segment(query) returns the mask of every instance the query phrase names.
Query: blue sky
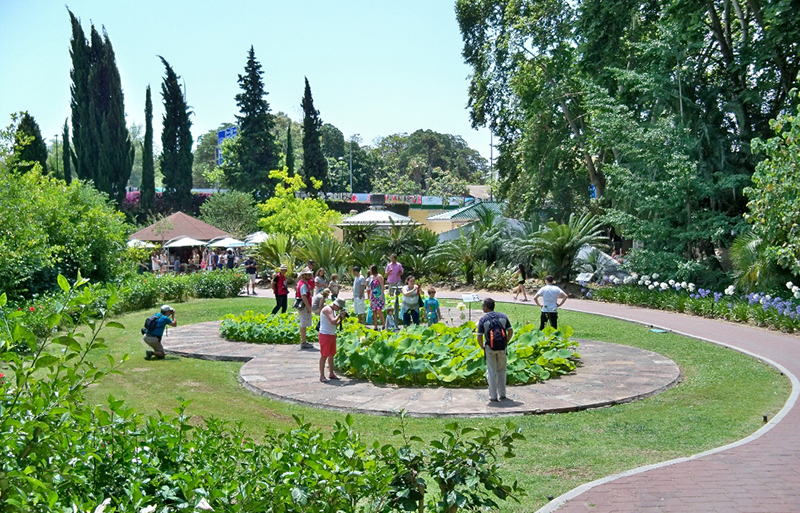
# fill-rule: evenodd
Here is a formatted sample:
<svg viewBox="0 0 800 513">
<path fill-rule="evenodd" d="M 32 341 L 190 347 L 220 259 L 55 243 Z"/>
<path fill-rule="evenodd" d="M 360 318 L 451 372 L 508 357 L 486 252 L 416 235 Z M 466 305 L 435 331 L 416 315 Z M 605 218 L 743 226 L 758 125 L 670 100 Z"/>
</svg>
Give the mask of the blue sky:
<svg viewBox="0 0 800 513">
<path fill-rule="evenodd" d="M 143 124 L 145 89 L 149 83 L 154 94 L 154 122 L 158 143 L 163 110 L 159 88 L 165 71 L 156 55 L 164 56 L 186 83 L 188 103 L 194 108 L 193 133 L 195 137 L 233 119 L 237 111 L 234 98 L 238 91 L 237 75 L 242 73 L 251 43 L 262 66 L 267 97 L 273 112 L 283 111 L 296 121 L 302 121 L 301 100 L 305 75 L 309 78 L 315 104 L 323 120 L 337 126 L 347 138 L 357 133 L 367 145 L 377 137 L 424 128 L 459 135 L 489 159 L 490 139 L 488 129 L 472 130 L 466 108 L 469 69 L 461 59 L 461 41 L 452 0 L 358 1 L 336 2 L 320 0 L 231 0 L 227 1 L 185 0 L 69 0 L 67 4 L 89 33 L 90 22 L 106 29 L 116 53 L 117 64 L 121 73 L 128 123 Z M 38 121 L 45 139 L 53 139 L 69 115 L 70 23 L 63 0 L 0 0 L 0 124 L 7 126 L 11 112 L 26 110 Z"/>
</svg>

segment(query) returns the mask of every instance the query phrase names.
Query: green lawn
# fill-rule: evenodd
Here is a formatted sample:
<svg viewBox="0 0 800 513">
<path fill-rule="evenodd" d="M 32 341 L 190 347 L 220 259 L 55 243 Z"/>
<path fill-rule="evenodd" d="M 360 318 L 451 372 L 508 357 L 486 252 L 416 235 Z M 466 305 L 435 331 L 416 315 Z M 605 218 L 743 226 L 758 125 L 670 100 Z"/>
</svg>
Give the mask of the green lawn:
<svg viewBox="0 0 800 513">
<path fill-rule="evenodd" d="M 576 337 L 613 342 L 649 349 L 670 357 L 680 365 L 684 378 L 682 384 L 654 397 L 634 403 L 573 413 L 515 417 L 527 439 L 517 445 L 517 457 L 508 461 L 506 468 L 509 479 L 517 479 L 530 495 L 520 504 L 509 503 L 504 511 L 530 512 L 547 502 L 547 495 L 558 495 L 582 483 L 625 469 L 696 453 L 744 437 L 762 426 L 762 415 L 774 416 L 791 392 L 788 380 L 770 367 L 733 351 L 671 334 L 656 334 L 641 326 L 565 310 L 560 315 L 560 324 L 573 326 Z M 299 414 L 312 423 L 326 428 L 345 415 L 335 412 L 287 404 L 252 395 L 236 382 L 240 363 L 216 362 L 171 357 L 164 361 L 145 361 L 139 329 L 150 312 L 140 312 L 119 317 L 126 330 L 106 330 L 105 335 L 114 355 L 132 354 L 122 368 L 122 374 L 110 376 L 89 391 L 88 400 L 103 404 L 109 395 L 126 400 L 140 412 L 168 411 L 177 405 L 177 397 L 194 400 L 189 410 L 198 420 L 211 416 L 241 423 L 256 437 L 268 426 L 292 427 L 292 414 Z M 176 306 L 179 325 L 219 319 L 226 313 L 242 313 L 249 309 L 265 312 L 272 309 L 272 300 L 239 298 L 227 300 L 197 300 Z M 398 426 L 398 419 L 355 414 L 356 430 L 369 440 L 391 441 L 391 431 Z M 408 430 L 425 438 L 435 438 L 447 420 L 433 419 L 409 419 Z M 508 314 L 513 321 L 538 322 L 538 309 L 530 305 L 500 304 L 497 309 Z M 464 426 L 497 425 L 508 419 L 462 419 Z"/>
</svg>

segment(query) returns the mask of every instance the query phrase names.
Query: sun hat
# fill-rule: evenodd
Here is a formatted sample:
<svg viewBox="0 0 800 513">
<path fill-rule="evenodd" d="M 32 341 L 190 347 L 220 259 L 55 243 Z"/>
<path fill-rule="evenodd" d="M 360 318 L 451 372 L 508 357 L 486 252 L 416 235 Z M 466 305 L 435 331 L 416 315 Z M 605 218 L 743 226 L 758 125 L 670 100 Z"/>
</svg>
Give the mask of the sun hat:
<svg viewBox="0 0 800 513">
<path fill-rule="evenodd" d="M 165 304 L 161 306 L 161 312 L 162 314 L 172 312 L 170 311 L 174 311 L 174 309 L 170 306 L 166 304 Z"/>
<path fill-rule="evenodd" d="M 287 270 L 288 268 L 289 267 L 285 264 L 281 264 L 279 269 L 282 270 Z"/>
<path fill-rule="evenodd" d="M 344 309 L 346 305 L 346 301 L 344 299 L 340 298 L 339 298 L 330 303 L 332 304 L 330 305 L 335 305 L 339 307 L 340 309 Z"/>
<path fill-rule="evenodd" d="M 311 269 L 307 267 L 305 267 L 300 271 L 299 275 L 309 274 L 313 274 L 313 270 L 312 272 Z"/>
</svg>

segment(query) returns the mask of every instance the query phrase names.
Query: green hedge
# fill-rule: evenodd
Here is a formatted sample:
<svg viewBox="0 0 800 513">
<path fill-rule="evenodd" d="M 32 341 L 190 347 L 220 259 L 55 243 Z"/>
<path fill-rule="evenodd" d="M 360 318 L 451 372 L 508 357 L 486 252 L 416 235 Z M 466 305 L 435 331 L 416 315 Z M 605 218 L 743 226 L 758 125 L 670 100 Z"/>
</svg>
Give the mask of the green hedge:
<svg viewBox="0 0 800 513">
<path fill-rule="evenodd" d="M 243 316 L 226 315 L 223 319 L 220 330 L 222 335 L 229 340 L 241 341 L 254 343 L 277 344 L 291 344 L 300 343 L 299 326 L 298 316 L 294 313 L 276 315 L 262 314 L 256 314 L 252 311 L 247 311 Z M 307 330 L 307 340 L 311 342 L 318 340 L 318 333 L 314 330 Z"/>
<path fill-rule="evenodd" d="M 459 327 L 448 327 L 441 323 L 430 327 L 412 326 L 397 332 L 371 330 L 351 318 L 337 338 L 337 352 L 334 358 L 335 364 L 344 374 L 377 382 L 395 383 L 402 385 L 424 385 L 462 387 L 486 386 L 485 359 L 474 334 L 475 324 L 470 321 Z M 549 327 L 543 332 L 534 329 L 533 325 L 514 326 L 514 336 L 508 348 L 507 382 L 511 385 L 533 383 L 573 371 L 579 354 L 574 350 L 578 344 L 571 339 L 573 331 L 568 325 L 558 332 Z"/>
</svg>

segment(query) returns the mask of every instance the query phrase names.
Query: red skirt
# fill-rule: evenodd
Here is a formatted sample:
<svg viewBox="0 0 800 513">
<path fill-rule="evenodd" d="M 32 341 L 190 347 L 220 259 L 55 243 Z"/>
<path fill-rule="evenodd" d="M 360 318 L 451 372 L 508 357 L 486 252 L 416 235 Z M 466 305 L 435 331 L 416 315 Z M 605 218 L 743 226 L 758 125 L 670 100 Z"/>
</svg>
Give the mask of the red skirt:
<svg viewBox="0 0 800 513">
<path fill-rule="evenodd" d="M 319 334 L 319 340 L 321 356 L 323 357 L 334 356 L 336 352 L 336 335 Z"/>
</svg>

